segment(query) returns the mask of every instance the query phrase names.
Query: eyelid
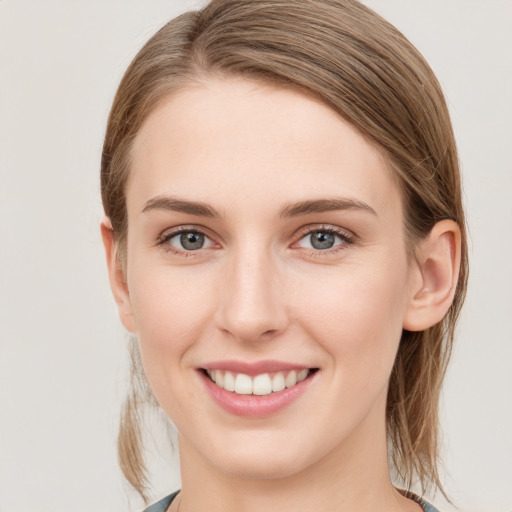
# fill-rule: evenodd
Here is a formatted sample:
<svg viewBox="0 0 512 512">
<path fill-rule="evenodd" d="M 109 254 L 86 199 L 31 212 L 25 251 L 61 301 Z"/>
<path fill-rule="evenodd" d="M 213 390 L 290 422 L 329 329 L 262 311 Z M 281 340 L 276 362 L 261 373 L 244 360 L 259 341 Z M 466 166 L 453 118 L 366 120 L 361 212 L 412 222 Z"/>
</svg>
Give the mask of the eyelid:
<svg viewBox="0 0 512 512">
<path fill-rule="evenodd" d="M 317 232 L 325 232 L 333 234 L 340 237 L 344 242 L 329 249 L 320 250 L 320 249 L 297 247 L 300 249 L 312 252 L 318 254 L 327 254 L 341 250 L 347 245 L 354 244 L 357 240 L 357 236 L 352 232 L 344 228 L 338 226 L 327 224 L 311 224 L 300 228 L 296 233 L 294 237 L 296 241 L 292 243 L 292 248 L 307 236 Z"/>
<path fill-rule="evenodd" d="M 201 226 L 195 225 L 180 225 L 175 227 L 165 229 L 162 233 L 158 235 L 156 245 L 161 247 L 165 251 L 180 255 L 191 256 L 197 255 L 205 250 L 213 249 L 216 247 L 207 247 L 195 250 L 188 250 L 180 249 L 167 243 L 173 238 L 183 233 L 197 233 L 202 235 L 211 242 L 212 246 L 219 245 L 211 234 L 209 230 Z"/>
<path fill-rule="evenodd" d="M 357 235 L 345 228 L 329 224 L 309 224 L 298 229 L 293 236 L 294 241 L 291 246 L 293 249 L 305 237 L 315 232 L 328 232 L 340 237 L 344 242 L 337 245 L 332 248 L 323 250 L 319 249 L 305 248 L 297 247 L 303 250 L 318 254 L 328 254 L 344 248 L 346 246 L 357 242 Z M 202 248 L 195 251 L 188 250 L 183 250 L 166 243 L 172 238 L 182 233 L 193 232 L 201 234 L 206 238 L 214 245 L 221 246 L 216 240 L 218 236 L 210 234 L 210 230 L 200 225 L 190 224 L 192 225 L 181 225 L 166 229 L 158 235 L 156 245 L 161 246 L 163 250 L 177 254 L 189 256 L 197 255 L 205 250 L 210 250 L 216 247 L 210 247 Z"/>
<path fill-rule="evenodd" d="M 323 231 L 335 234 L 337 234 L 346 239 L 355 241 L 357 237 L 353 232 L 345 228 L 344 228 L 330 224 L 310 224 L 300 228 L 293 237 L 300 238 L 305 236 L 314 232 Z"/>
</svg>

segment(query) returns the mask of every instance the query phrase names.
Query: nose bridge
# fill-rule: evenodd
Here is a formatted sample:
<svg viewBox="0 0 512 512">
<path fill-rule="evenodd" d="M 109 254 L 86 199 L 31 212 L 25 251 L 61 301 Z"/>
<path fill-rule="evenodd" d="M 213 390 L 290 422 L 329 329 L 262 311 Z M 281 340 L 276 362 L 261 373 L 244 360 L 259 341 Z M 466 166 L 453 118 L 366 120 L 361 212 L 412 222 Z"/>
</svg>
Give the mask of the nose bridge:
<svg viewBox="0 0 512 512">
<path fill-rule="evenodd" d="M 220 327 L 241 341 L 254 341 L 275 336 L 286 328 L 287 320 L 286 307 L 279 270 L 275 257 L 268 247 L 246 241 L 233 251 L 227 263 L 224 289 L 222 293 L 223 301 L 220 310 Z"/>
</svg>

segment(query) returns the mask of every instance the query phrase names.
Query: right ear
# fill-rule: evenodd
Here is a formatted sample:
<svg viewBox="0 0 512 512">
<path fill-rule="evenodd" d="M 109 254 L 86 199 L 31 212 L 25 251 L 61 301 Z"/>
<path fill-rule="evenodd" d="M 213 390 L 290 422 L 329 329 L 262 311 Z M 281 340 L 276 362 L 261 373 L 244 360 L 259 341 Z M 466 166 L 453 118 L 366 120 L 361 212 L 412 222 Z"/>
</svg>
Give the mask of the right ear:
<svg viewBox="0 0 512 512">
<path fill-rule="evenodd" d="M 120 319 L 124 327 L 130 332 L 136 334 L 136 326 L 126 279 L 125 273 L 120 262 L 116 243 L 110 219 L 105 216 L 100 225 L 103 242 L 105 250 L 108 270 L 111 289 L 118 308 Z"/>
</svg>

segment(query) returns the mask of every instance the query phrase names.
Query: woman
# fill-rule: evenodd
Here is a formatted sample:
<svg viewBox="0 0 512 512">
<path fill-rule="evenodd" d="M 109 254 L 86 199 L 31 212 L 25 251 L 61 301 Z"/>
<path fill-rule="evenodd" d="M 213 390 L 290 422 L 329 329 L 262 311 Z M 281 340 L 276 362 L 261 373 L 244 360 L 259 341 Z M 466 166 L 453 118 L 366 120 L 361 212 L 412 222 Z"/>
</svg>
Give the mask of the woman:
<svg viewBox="0 0 512 512">
<path fill-rule="evenodd" d="M 148 509 L 186 512 L 200 510 L 433 511 L 433 507 L 408 490 L 417 478 L 424 493 L 432 485 L 442 490 L 437 471 L 437 403 L 467 280 L 467 252 L 457 155 L 447 109 L 438 82 L 421 56 L 396 29 L 355 0 L 260 1 L 220 0 L 170 21 L 145 45 L 129 67 L 119 87 L 109 119 L 102 158 L 102 196 L 106 216 L 101 225 L 111 284 L 123 325 L 138 338 L 133 348 L 134 375 L 140 378 L 126 404 L 120 431 L 120 461 L 127 479 L 144 496 L 145 478 L 137 408 L 143 399 L 155 399 L 175 425 L 179 435 L 182 489 Z"/>
</svg>

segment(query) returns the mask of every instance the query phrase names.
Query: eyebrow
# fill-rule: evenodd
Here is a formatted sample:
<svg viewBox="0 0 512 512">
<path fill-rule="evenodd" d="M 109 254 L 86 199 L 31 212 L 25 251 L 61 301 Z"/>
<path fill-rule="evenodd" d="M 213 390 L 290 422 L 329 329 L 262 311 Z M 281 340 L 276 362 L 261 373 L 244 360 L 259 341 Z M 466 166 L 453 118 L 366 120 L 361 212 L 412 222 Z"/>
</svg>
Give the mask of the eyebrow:
<svg viewBox="0 0 512 512">
<path fill-rule="evenodd" d="M 331 211 L 348 210 L 353 209 L 365 211 L 377 217 L 376 211 L 371 206 L 364 202 L 359 200 L 348 198 L 332 198 L 328 199 L 307 200 L 285 206 L 280 213 L 280 217 L 293 217 L 311 214 L 312 213 L 319 213 Z"/>
<path fill-rule="evenodd" d="M 220 217 L 220 215 L 213 207 L 201 202 L 196 202 L 175 198 L 171 196 L 158 196 L 147 201 L 142 209 L 142 213 L 154 210 L 167 210 L 184 213 L 211 218 Z"/>
<path fill-rule="evenodd" d="M 327 199 L 306 200 L 286 205 L 281 210 L 279 216 L 282 218 L 288 218 L 323 212 L 345 210 L 353 209 L 366 211 L 377 217 L 376 211 L 371 206 L 364 202 L 359 200 L 348 198 L 331 198 Z M 220 213 L 214 208 L 206 203 L 190 201 L 177 198 L 170 196 L 157 196 L 147 201 L 142 209 L 142 213 L 154 210 L 166 210 L 190 214 L 203 217 L 214 218 L 221 217 Z"/>
</svg>

